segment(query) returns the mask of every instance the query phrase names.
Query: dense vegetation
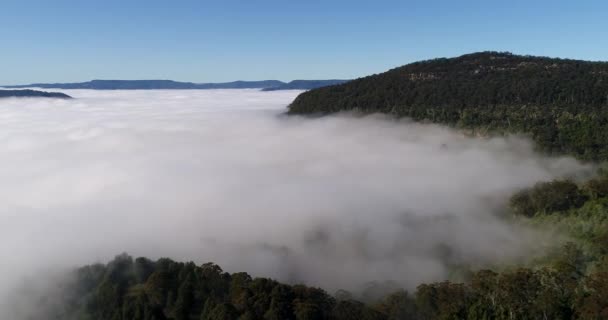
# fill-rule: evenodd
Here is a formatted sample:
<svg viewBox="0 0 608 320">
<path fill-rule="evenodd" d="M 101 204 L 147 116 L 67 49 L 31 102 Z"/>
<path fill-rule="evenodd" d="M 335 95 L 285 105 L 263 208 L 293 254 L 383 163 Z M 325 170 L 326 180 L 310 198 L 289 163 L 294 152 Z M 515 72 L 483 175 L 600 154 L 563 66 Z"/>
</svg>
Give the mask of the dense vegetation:
<svg viewBox="0 0 608 320">
<path fill-rule="evenodd" d="M 474 134 L 501 133 L 528 133 L 544 151 L 552 153 L 568 153 L 583 159 L 608 159 L 608 63 L 513 55 L 509 53 L 482 52 L 449 59 L 444 58 L 413 63 L 383 73 L 362 78 L 339 85 L 312 90 L 299 95 L 289 107 L 289 114 L 324 114 L 345 111 L 353 111 L 363 113 L 385 113 L 416 120 L 440 123 L 464 129 Z"/>
<path fill-rule="evenodd" d="M 404 291 L 396 292 L 380 300 L 365 304 L 352 299 L 345 293 L 334 298 L 322 290 L 299 285 L 288 285 L 264 278 L 252 278 L 244 273 L 227 274 L 214 264 L 196 265 L 192 263 L 179 263 L 166 259 L 153 261 L 143 258 L 134 259 L 123 254 L 107 265 L 88 266 L 77 270 L 77 280 L 69 289 L 69 294 L 64 304 L 45 313 L 45 319 L 97 319 L 101 320 L 226 319 L 405 319 L 605 319 L 608 314 L 608 259 L 598 265 L 593 273 L 585 275 L 582 270 L 582 252 L 570 245 L 551 267 L 537 270 L 523 268 L 501 273 L 485 270 L 474 273 L 467 284 L 444 282 L 420 285 L 412 296 Z"/>
<path fill-rule="evenodd" d="M 72 281 L 66 281 L 57 295 L 64 298 L 60 304 L 50 305 L 43 319 L 134 320 L 189 319 L 193 320 L 224 319 L 401 319 L 608 319 L 608 177 L 600 177 L 580 185 L 566 180 L 539 183 L 514 195 L 510 201 L 515 217 L 524 223 L 543 228 L 550 227 L 569 237 L 569 241 L 563 246 L 525 267 L 507 268 L 499 272 L 487 270 L 469 271 L 466 283 L 442 282 L 421 285 L 411 293 L 402 290 L 380 298 L 363 293 L 356 296 L 364 302 L 357 301 L 349 292 L 340 291 L 332 295 L 318 288 L 280 283 L 272 279 L 254 278 L 245 273 L 226 273 L 217 265 L 210 263 L 197 266 L 193 263 L 179 263 L 166 258 L 154 261 L 144 258 L 134 259 L 124 253 L 106 265 L 92 265 L 75 270 Z M 49 302 L 46 297 L 35 305 L 42 306 Z"/>
<path fill-rule="evenodd" d="M 54 92 L 50 92 L 31 90 L 0 90 L 0 98 L 19 97 L 35 97 L 58 98 L 67 99 L 72 98 L 68 95 L 63 93 Z"/>
<path fill-rule="evenodd" d="M 556 211 L 564 211 L 573 208 L 578 208 L 582 206 L 591 194 L 592 192 L 586 193 L 573 182 L 568 180 L 556 180 L 558 181 L 544 182 L 537 183 L 534 187 L 524 189 L 515 194 L 511 199 L 511 205 L 515 213 L 530 217 L 539 214 L 549 213 L 551 214 Z M 588 183 L 587 188 L 597 189 L 597 187 L 602 188 L 603 186 L 596 186 L 596 184 L 604 184 L 606 180 L 593 180 Z"/>
</svg>

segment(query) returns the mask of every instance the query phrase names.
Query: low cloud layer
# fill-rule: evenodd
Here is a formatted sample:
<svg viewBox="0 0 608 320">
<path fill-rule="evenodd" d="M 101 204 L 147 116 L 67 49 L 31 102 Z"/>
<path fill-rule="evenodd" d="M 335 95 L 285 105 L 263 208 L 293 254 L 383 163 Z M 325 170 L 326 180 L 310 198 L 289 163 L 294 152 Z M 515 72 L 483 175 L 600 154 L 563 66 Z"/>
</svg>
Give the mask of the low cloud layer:
<svg viewBox="0 0 608 320">
<path fill-rule="evenodd" d="M 547 235 L 511 225 L 499 217 L 507 197 L 515 190 L 535 182 L 582 172 L 588 168 L 569 158 L 548 158 L 537 155 L 528 141 L 520 138 L 471 139 L 446 128 L 396 121 L 377 116 L 358 118 L 345 115 L 313 119 L 281 116 L 287 104 L 298 94 L 294 91 L 262 92 L 250 90 L 168 91 L 67 91 L 75 100 L 0 99 L 0 290 L 12 287 L 25 276 L 40 270 L 106 261 L 121 252 L 154 258 L 165 256 L 180 260 L 214 261 L 228 271 L 246 271 L 256 275 L 321 286 L 331 291 L 340 288 L 355 290 L 368 281 L 393 280 L 409 289 L 421 282 L 446 279 L 450 266 L 464 264 L 479 266 L 522 259 L 543 250 Z"/>
</svg>

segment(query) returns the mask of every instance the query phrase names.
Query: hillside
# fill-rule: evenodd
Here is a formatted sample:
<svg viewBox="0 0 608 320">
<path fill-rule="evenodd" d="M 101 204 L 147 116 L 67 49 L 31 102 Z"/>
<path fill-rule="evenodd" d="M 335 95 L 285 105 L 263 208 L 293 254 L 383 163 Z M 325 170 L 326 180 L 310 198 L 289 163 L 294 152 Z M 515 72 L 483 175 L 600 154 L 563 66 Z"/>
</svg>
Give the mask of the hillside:
<svg viewBox="0 0 608 320">
<path fill-rule="evenodd" d="M 68 99 L 72 97 L 63 93 L 54 92 L 50 92 L 31 90 L 0 90 L 0 98 L 21 97 L 38 97 L 53 98 L 57 98 Z"/>
<path fill-rule="evenodd" d="M 443 58 L 413 63 L 378 74 L 358 79 L 339 85 L 312 90 L 301 94 L 289 107 L 288 114 L 326 114 L 344 111 L 353 111 L 363 113 L 386 113 L 401 117 L 409 117 L 418 121 L 430 121 L 468 130 L 473 134 L 502 133 L 525 133 L 530 135 L 544 151 L 557 154 L 568 153 L 582 159 L 608 159 L 608 63 L 526 56 L 495 52 L 482 52 L 465 55 L 455 58 Z"/>
</svg>

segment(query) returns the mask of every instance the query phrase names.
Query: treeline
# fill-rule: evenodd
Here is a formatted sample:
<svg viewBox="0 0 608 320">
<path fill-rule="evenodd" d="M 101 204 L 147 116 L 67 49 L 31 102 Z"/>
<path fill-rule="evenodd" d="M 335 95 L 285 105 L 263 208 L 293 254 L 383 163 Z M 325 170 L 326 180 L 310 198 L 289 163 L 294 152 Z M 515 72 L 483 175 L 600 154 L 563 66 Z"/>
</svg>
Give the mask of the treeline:
<svg viewBox="0 0 608 320">
<path fill-rule="evenodd" d="M 418 286 L 414 299 L 416 313 L 409 319 L 605 319 L 608 315 L 608 301 L 605 296 L 608 292 L 608 262 L 599 265 L 597 271 L 587 276 L 582 273 L 579 261 L 579 251 L 572 246 L 567 246 L 562 258 L 553 267 L 536 270 L 523 268 L 512 271 L 500 273 L 484 270 L 475 273 L 468 284 L 457 284 L 446 282 Z"/>
<path fill-rule="evenodd" d="M 166 259 L 154 261 L 144 258 L 133 259 L 129 256 L 122 254 L 106 265 L 94 265 L 81 268 L 75 272 L 76 279 L 66 290 L 70 297 L 52 318 L 63 319 L 128 320 L 155 320 L 172 319 L 179 320 L 194 319 L 199 320 L 274 319 L 278 320 L 297 319 L 386 319 L 386 314 L 353 300 L 337 300 L 321 289 L 298 285 L 287 285 L 268 278 L 253 278 L 245 273 L 226 273 L 217 265 L 209 263 L 198 266 L 193 263 L 181 263 Z M 387 314 L 399 315 L 399 310 L 388 310 Z M 400 301 L 398 295 L 393 298 L 395 304 Z"/>
<path fill-rule="evenodd" d="M 42 317 L 31 317 L 27 319 L 130 320 L 161 320 L 332 319 L 409 320 L 456 319 L 514 320 L 520 319 L 608 319 L 608 177 L 600 177 L 580 185 L 567 180 L 561 180 L 539 183 L 513 196 L 511 203 L 514 212 L 529 223 L 560 229 L 560 233 L 568 235 L 570 242 L 522 268 L 504 270 L 500 272 L 485 270 L 467 273 L 465 283 L 443 282 L 419 285 L 413 293 L 400 290 L 385 296 L 366 294 L 354 295 L 342 290 L 332 295 L 321 289 L 300 285 L 292 285 L 265 278 L 254 278 L 245 273 L 227 273 L 214 263 L 200 264 L 176 262 L 165 258 L 154 261 L 144 258 L 134 259 L 124 253 L 109 263 L 86 266 L 73 272 L 70 281 L 64 281 L 51 296 L 61 296 L 61 303 L 48 304 L 48 293 L 39 301 L 32 301 L 33 306 L 47 308 Z"/>
<path fill-rule="evenodd" d="M 145 258 L 133 259 L 126 255 L 119 256 L 107 265 L 93 265 L 79 269 L 76 273 L 77 280 L 66 289 L 69 297 L 61 308 L 45 313 L 45 319 L 136 320 L 155 320 L 172 319 L 179 320 L 300 319 L 342 319 L 346 320 L 367 319 L 373 320 L 442 319 L 606 319 L 608 309 L 608 260 L 598 265 L 596 271 L 586 276 L 581 269 L 580 251 L 569 244 L 551 267 L 539 270 L 519 269 L 499 274 L 486 269 L 473 274 L 467 284 L 446 282 L 420 285 L 412 295 L 404 291 L 395 292 L 378 301 L 363 303 L 349 298 L 345 293 L 339 298 L 333 297 L 321 289 L 297 285 L 286 285 L 270 279 L 251 277 L 245 273 L 230 274 L 222 271 L 219 266 L 209 263 L 198 266 L 193 263 L 180 263 L 167 259 L 152 261 Z"/>
<path fill-rule="evenodd" d="M 474 134 L 501 133 L 525 133 L 530 135 L 544 151 L 552 153 L 568 153 L 583 159 L 608 159 L 608 63 L 513 55 L 509 53 L 482 52 L 449 59 L 436 59 L 414 63 L 379 74 L 362 78 L 339 85 L 312 90 L 301 94 L 289 107 L 289 114 L 325 114 L 343 111 L 353 111 L 361 113 L 386 113 L 401 117 L 409 117 L 418 121 L 431 121 L 469 130 Z"/>
</svg>

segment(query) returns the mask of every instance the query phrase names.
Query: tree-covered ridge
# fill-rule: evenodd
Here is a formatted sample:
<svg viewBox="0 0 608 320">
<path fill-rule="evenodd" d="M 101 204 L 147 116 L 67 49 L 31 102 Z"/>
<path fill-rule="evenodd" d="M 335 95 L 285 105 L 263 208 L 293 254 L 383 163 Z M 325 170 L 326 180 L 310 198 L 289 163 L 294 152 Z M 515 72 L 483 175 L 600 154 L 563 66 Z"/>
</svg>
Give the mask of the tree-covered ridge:
<svg viewBox="0 0 608 320">
<path fill-rule="evenodd" d="M 78 269 L 75 273 L 76 280 L 64 289 L 68 296 L 61 306 L 54 306 L 49 318 L 66 319 L 128 320 L 195 319 L 278 319 L 385 319 L 382 313 L 354 300 L 338 300 L 320 289 L 299 285 L 287 285 L 268 278 L 253 278 L 245 273 L 227 273 L 211 262 L 198 266 L 191 262 L 182 264 L 165 258 L 154 261 L 144 258 L 134 259 L 124 253 L 106 265 L 92 265 Z"/>
<path fill-rule="evenodd" d="M 164 258 L 154 261 L 144 258 L 134 259 L 124 253 L 106 265 L 98 264 L 79 268 L 54 288 L 54 292 L 43 294 L 39 301 L 31 301 L 33 309 L 39 308 L 45 311 L 25 318 L 32 320 L 44 319 L 91 320 L 271 320 L 315 320 L 319 319 L 342 320 L 420 320 L 449 319 L 487 320 L 540 319 L 608 319 L 608 176 L 601 176 L 581 184 L 565 180 L 542 182 L 523 190 L 511 198 L 511 206 L 514 219 L 541 228 L 552 228 L 568 236 L 569 241 L 540 259 L 522 267 L 507 267 L 500 272 L 488 270 L 466 271 L 466 283 L 457 283 L 446 281 L 420 285 L 412 292 L 395 289 L 394 293 L 383 296 L 365 292 L 355 295 L 341 290 L 332 295 L 322 289 L 282 283 L 269 278 L 254 278 L 245 273 L 227 273 L 213 263 L 198 265 L 191 262 L 183 263 Z M 50 297 L 62 297 L 58 301 Z"/>
<path fill-rule="evenodd" d="M 27 319 L 120 320 L 163 320 L 328 319 L 429 320 L 440 319 L 497 320 L 530 319 L 585 319 L 596 320 L 608 318 L 608 177 L 604 176 L 579 184 L 565 180 L 542 182 L 513 196 L 511 203 L 513 217 L 533 226 L 555 229 L 568 236 L 569 241 L 565 245 L 524 267 L 507 267 L 501 271 L 482 270 L 466 272 L 466 283 L 457 283 L 446 281 L 420 285 L 411 294 L 401 289 L 385 296 L 363 293 L 356 296 L 342 290 L 332 295 L 319 288 L 287 284 L 265 278 L 254 278 L 245 273 L 227 273 L 213 263 L 201 264 L 175 262 L 165 258 L 154 261 L 144 258 L 135 259 L 125 254 L 118 256 L 108 264 L 89 265 L 75 270 L 68 279 L 53 287 L 56 292 L 43 294 L 39 301 L 31 301 L 33 307 L 43 309 L 44 313 L 26 317 Z M 48 297 L 62 297 L 58 301 Z"/>
<path fill-rule="evenodd" d="M 441 282 L 420 285 L 412 295 L 404 291 L 398 291 L 379 300 L 364 303 L 351 299 L 348 294 L 332 296 L 320 289 L 297 285 L 289 285 L 265 278 L 253 278 L 245 273 L 230 274 L 222 271 L 218 266 L 210 263 L 197 266 L 193 263 L 180 263 L 167 259 L 153 261 L 143 258 L 133 259 L 126 255 L 119 256 L 107 265 L 95 265 L 84 267 L 76 271 L 76 281 L 63 288 L 64 301 L 62 305 L 54 305 L 44 313 L 44 319 L 135 320 L 190 319 L 194 320 L 297 319 L 342 319 L 346 320 L 367 319 L 390 320 L 475 319 L 605 319 L 608 314 L 608 260 L 604 259 L 589 275 L 582 271 L 582 253 L 574 245 L 568 245 L 550 267 L 539 269 L 522 268 L 501 273 L 484 270 L 472 274 L 468 283 Z M 43 305 L 45 301 L 32 301 L 37 306 Z"/>
<path fill-rule="evenodd" d="M 358 79 L 339 85 L 312 90 L 301 94 L 289 107 L 289 114 L 325 114 L 343 111 L 392 114 L 398 117 L 409 117 L 419 121 L 430 121 L 470 130 L 473 134 L 500 133 L 529 133 L 543 150 L 552 153 L 568 153 L 584 159 L 608 159 L 608 63 L 526 56 L 495 52 L 481 52 L 448 59 L 444 58 L 413 63 L 379 74 Z"/>
</svg>

